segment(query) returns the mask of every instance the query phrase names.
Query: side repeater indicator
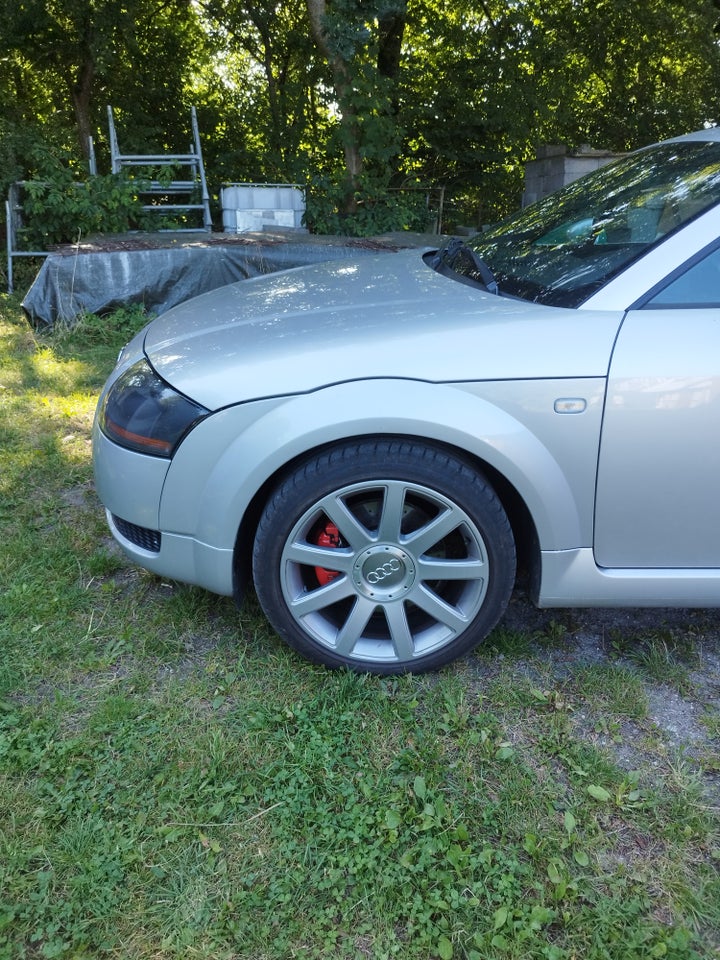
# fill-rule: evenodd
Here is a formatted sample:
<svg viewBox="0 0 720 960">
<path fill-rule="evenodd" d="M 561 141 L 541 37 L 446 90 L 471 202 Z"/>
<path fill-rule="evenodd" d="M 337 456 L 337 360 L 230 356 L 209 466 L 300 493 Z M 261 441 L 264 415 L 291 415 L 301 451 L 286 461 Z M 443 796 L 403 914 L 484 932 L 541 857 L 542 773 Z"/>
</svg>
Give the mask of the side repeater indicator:
<svg viewBox="0 0 720 960">
<path fill-rule="evenodd" d="M 585 412 L 587 405 L 587 401 L 582 398 L 557 398 L 554 403 L 554 411 L 559 414 L 577 414 Z"/>
</svg>

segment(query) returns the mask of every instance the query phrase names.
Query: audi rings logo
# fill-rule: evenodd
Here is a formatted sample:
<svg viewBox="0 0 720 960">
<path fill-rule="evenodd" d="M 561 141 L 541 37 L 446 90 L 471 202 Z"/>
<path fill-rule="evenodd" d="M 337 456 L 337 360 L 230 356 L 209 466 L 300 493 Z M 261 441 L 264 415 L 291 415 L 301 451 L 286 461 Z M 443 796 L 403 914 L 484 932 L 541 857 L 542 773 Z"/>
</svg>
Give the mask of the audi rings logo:
<svg viewBox="0 0 720 960">
<path fill-rule="evenodd" d="M 367 582 L 374 585 L 386 579 L 395 573 L 401 570 L 401 562 L 394 558 L 377 567 L 366 575 Z"/>
</svg>

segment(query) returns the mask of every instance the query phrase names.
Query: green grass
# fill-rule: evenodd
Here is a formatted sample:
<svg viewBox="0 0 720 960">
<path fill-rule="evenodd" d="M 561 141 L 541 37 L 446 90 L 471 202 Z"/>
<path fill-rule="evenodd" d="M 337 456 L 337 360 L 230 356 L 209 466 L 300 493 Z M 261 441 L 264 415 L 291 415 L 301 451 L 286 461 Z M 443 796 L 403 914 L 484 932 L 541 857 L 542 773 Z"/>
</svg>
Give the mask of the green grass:
<svg viewBox="0 0 720 960">
<path fill-rule="evenodd" d="M 14 300 L 0 297 L 0 786 L 0 958 L 286 959 L 291 958 L 466 958 L 474 960 L 705 960 L 717 954 L 720 919 L 717 824 L 704 791 L 704 766 L 670 752 L 648 725 L 642 679 L 651 672 L 691 693 L 690 669 L 669 673 L 659 645 L 627 662 L 578 667 L 559 680 L 548 664 L 573 646 L 558 616 L 533 636 L 502 629 L 473 657 L 437 675 L 384 679 L 329 672 L 301 661 L 272 634 L 252 600 L 239 613 L 228 600 L 158 579 L 129 565 L 112 546 L 92 486 L 89 435 L 95 399 L 121 343 L 141 320 L 133 313 L 40 337 L 31 334 Z M 628 723 L 645 738 L 631 768 L 613 748 L 628 741 Z M 717 714 L 708 709 L 702 719 L 717 734 Z"/>
</svg>

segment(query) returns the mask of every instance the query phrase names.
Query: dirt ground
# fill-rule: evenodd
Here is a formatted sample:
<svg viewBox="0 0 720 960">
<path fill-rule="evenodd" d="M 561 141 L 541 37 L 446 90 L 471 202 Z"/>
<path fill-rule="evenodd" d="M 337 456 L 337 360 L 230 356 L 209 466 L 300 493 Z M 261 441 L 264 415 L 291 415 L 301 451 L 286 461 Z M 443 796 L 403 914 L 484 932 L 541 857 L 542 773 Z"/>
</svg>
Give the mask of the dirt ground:
<svg viewBox="0 0 720 960">
<path fill-rule="evenodd" d="M 613 752 L 619 764 L 630 770 L 662 761 L 685 763 L 700 776 L 709 803 L 720 811 L 720 610 L 659 608 L 645 609 L 585 608 L 538 610 L 527 598 L 522 590 L 517 590 L 501 625 L 506 629 L 544 637 L 558 636 L 560 643 L 541 643 L 541 653 L 526 665 L 529 672 L 537 671 L 538 660 L 546 673 L 536 676 L 539 684 L 549 676 L 560 686 L 582 667 L 613 664 L 625 668 L 641 679 L 647 703 L 647 716 L 641 720 L 625 719 L 619 731 L 605 731 L 599 717 L 576 706 L 572 721 L 584 727 L 589 737 Z M 645 748 L 649 735 L 653 742 L 653 750 Z"/>
<path fill-rule="evenodd" d="M 301 231 L 287 230 L 237 234 L 229 233 L 200 231 L 188 233 L 127 233 L 90 236 L 77 243 L 56 245 L 50 248 L 51 252 L 63 256 L 124 251 L 149 250 L 163 248 L 185 247 L 281 245 L 290 242 L 327 246 L 332 245 L 382 251 L 437 244 L 441 238 L 437 235 L 414 234 L 409 232 L 394 233 L 374 238 L 355 238 L 309 234 Z"/>
</svg>

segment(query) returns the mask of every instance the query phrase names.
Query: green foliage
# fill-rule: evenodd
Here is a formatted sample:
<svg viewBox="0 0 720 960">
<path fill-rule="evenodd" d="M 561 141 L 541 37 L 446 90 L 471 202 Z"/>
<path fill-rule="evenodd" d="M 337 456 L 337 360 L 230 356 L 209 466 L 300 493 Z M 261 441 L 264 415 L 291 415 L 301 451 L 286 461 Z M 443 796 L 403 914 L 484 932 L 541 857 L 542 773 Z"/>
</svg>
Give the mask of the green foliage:
<svg viewBox="0 0 720 960">
<path fill-rule="evenodd" d="M 13 182 L 21 180 L 26 176 L 28 154 L 35 146 L 33 139 L 27 132 L 0 115 L 0 195 L 7 197 L 8 189 Z"/>
<path fill-rule="evenodd" d="M 58 168 L 57 156 L 63 152 L 63 131 L 60 125 L 53 129 L 46 126 L 42 128 L 32 123 L 15 122 L 0 115 L 0 195 L 6 197 L 11 183 L 31 178 L 41 178 L 47 172 Z M 5 213 L 3 204 L 2 211 L 3 220 Z"/>
<path fill-rule="evenodd" d="M 207 172 L 215 193 L 223 182 L 301 182 L 329 177 L 333 195 L 310 219 L 343 230 L 332 210 L 351 215 L 348 229 L 363 233 L 393 221 L 373 181 L 418 182 L 446 188 L 449 229 L 493 222 L 520 206 L 523 164 L 541 142 L 626 150 L 715 121 L 718 111 L 716 83 L 720 54 L 714 31 L 718 11 L 706 0 L 646 0 L 640 17 L 634 0 L 591 3 L 568 0 L 439 4 L 436 0 L 262 0 L 190 3 L 185 0 L 95 0 L 91 5 L 83 0 L 0 0 L 0 192 L 14 179 L 39 178 L 28 143 L 44 137 L 54 149 L 75 150 L 78 170 L 88 135 L 94 136 L 100 169 L 108 169 L 105 104 L 113 104 L 122 149 L 132 153 L 185 152 L 190 103 L 197 105 Z"/>
<path fill-rule="evenodd" d="M 358 182 L 355 197 L 354 211 L 348 214 L 343 210 L 347 197 L 346 186 L 328 177 L 315 177 L 306 190 L 306 223 L 313 233 L 365 237 L 398 231 L 429 232 L 435 217 L 428 208 L 428 193 L 421 188 L 413 189 L 392 189 L 367 175 Z"/>
<path fill-rule="evenodd" d="M 52 339 L 56 351 L 61 354 L 65 351 L 81 347 L 85 351 L 96 346 L 100 347 L 107 346 L 116 349 L 128 342 L 142 326 L 152 318 L 141 304 L 129 304 L 115 310 L 110 317 L 91 314 L 81 314 L 75 317 L 67 325 L 59 318 L 53 326 Z"/>
<path fill-rule="evenodd" d="M 323 98 L 317 87 L 323 75 L 307 27 L 307 10 L 305 0 L 286 0 L 279 4 L 272 0 L 206 0 L 202 5 L 203 22 L 217 57 L 222 60 L 227 82 L 218 84 L 218 75 L 208 70 L 204 76 L 211 84 L 213 95 L 222 100 L 222 111 L 215 120 L 215 130 L 207 145 L 216 176 L 227 181 L 294 181 L 305 179 L 308 164 L 316 162 L 323 150 L 327 120 Z"/>
<path fill-rule="evenodd" d="M 139 193 L 144 183 L 119 173 L 92 177 L 87 180 L 76 180 L 71 170 L 58 168 L 52 176 L 43 179 L 24 181 L 22 240 L 28 249 L 46 249 L 52 244 L 73 242 L 94 233 L 116 233 L 134 229 L 150 230 L 157 227 L 157 220 L 143 210 Z"/>
<path fill-rule="evenodd" d="M 545 35 L 550 41 L 547 57 L 555 57 L 555 67 L 545 60 L 541 83 L 554 108 L 545 117 L 547 128 L 555 130 L 559 141 L 577 146 L 582 142 L 617 150 L 632 149 L 650 142 L 701 127 L 705 122 L 717 118 L 716 78 L 718 49 L 714 27 L 718 12 L 704 0 L 689 0 L 681 6 L 665 0 L 647 0 L 640 18 L 634 0 L 616 0 L 600 4 L 583 4 L 581 14 L 572 0 L 561 0 L 537 13 Z M 574 89 L 563 98 L 562 88 L 568 75 L 573 75 Z"/>
<path fill-rule="evenodd" d="M 0 52 L 9 54 L 14 66 L 11 88 L 20 101 L 36 86 L 40 75 L 48 103 L 47 118 L 51 117 L 53 108 L 67 122 L 72 118 L 76 124 L 76 146 L 84 153 L 88 134 L 97 138 L 109 102 L 130 120 L 129 129 L 146 143 L 157 136 L 179 141 L 178 147 L 185 147 L 185 108 L 192 102 L 185 97 L 188 79 L 202 61 L 206 49 L 195 6 L 183 0 L 126 0 L 121 5 L 114 0 L 56 0 L 51 5 L 41 0 L 0 0 L 0 19 L 3 23 Z"/>
</svg>

